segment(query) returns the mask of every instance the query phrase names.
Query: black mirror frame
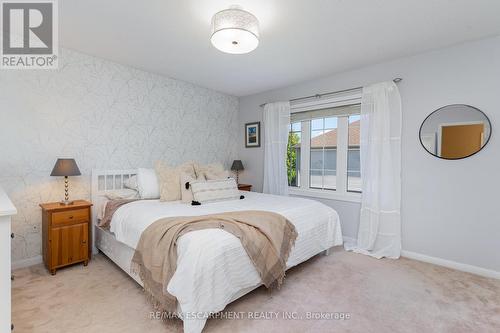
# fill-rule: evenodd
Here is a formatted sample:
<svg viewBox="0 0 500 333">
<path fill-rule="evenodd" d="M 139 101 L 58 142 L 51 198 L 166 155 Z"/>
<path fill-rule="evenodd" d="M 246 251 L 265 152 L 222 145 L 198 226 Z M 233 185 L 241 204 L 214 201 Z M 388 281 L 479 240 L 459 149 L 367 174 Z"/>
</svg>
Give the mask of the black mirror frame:
<svg viewBox="0 0 500 333">
<path fill-rule="evenodd" d="M 439 108 L 434 111 L 427 116 L 422 122 L 419 129 L 419 140 L 422 146 L 427 153 L 434 157 L 445 160 L 459 160 L 467 158 L 472 156 L 478 153 L 486 147 L 490 140 L 493 132 L 491 122 L 488 116 L 481 110 L 473 106 L 466 104 L 450 104 Z M 474 109 L 479 112 L 483 114 L 487 121 L 490 128 L 490 133 L 485 143 L 480 149 L 473 153 L 469 155 L 463 157 L 457 158 L 447 158 L 435 155 L 428 151 L 422 141 L 422 128 L 427 119 L 437 112 L 449 106 L 465 106 Z"/>
</svg>

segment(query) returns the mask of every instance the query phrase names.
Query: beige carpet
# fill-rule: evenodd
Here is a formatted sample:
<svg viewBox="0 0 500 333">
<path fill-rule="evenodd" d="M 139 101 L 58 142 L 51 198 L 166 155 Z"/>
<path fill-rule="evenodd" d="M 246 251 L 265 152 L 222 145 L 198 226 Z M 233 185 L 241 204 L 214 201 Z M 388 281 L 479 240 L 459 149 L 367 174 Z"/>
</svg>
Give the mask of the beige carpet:
<svg viewBox="0 0 500 333">
<path fill-rule="evenodd" d="M 229 305 L 226 311 L 245 312 L 244 319 L 209 319 L 204 332 L 454 332 L 500 332 L 500 281 L 481 277 L 407 259 L 393 260 L 378 260 L 338 249 L 329 256 L 318 256 L 289 271 L 282 289 L 271 293 L 262 287 Z M 99 254 L 87 267 L 79 265 L 59 270 L 56 276 L 51 276 L 41 265 L 16 271 L 13 286 L 13 320 L 16 332 L 49 332 L 53 333 L 92 332 L 100 333 L 129 332 L 153 333 L 158 332 L 181 332 L 183 323 L 178 320 L 165 321 L 150 319 L 150 307 L 144 298 L 140 287 L 108 259 Z M 351 317 L 347 320 L 320 319 L 306 320 L 307 312 L 348 313 Z M 248 319 L 247 312 L 277 312 L 278 320 Z M 302 316 L 302 319 L 290 320 L 282 319 L 286 312 L 291 316 Z"/>
</svg>

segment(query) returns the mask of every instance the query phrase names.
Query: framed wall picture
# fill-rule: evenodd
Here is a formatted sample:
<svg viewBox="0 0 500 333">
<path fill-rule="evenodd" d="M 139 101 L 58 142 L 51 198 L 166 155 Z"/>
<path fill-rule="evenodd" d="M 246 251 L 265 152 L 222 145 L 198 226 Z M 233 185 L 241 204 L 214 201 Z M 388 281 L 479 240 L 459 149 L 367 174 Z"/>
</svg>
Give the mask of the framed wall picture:
<svg viewBox="0 0 500 333">
<path fill-rule="evenodd" d="M 245 124 L 245 147 L 247 148 L 260 147 L 260 122 L 252 122 L 254 123 L 249 123 Z"/>
</svg>

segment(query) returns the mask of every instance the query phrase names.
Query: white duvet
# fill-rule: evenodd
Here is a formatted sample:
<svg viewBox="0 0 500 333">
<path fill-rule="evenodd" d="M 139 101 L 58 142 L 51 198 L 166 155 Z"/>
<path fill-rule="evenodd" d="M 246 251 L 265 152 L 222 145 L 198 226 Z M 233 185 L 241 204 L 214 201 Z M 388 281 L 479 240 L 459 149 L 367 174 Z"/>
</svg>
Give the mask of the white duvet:
<svg viewBox="0 0 500 333">
<path fill-rule="evenodd" d="M 178 241 L 178 256 L 177 269 L 166 290 L 177 298 L 184 318 L 184 333 L 201 333 L 206 321 L 205 315 L 223 310 L 227 304 L 251 289 L 261 284 L 260 278 L 238 238 L 229 233 L 219 229 L 206 229 L 185 234 Z M 130 203 L 119 208 L 114 214 L 110 228 L 117 240 L 135 249 L 142 232 L 151 224 L 160 218 L 179 216 L 192 216 L 242 210 L 264 210 L 281 214 L 294 224 L 298 233 L 298 237 L 287 261 L 287 268 L 294 266 L 331 247 L 342 244 L 342 234 L 337 212 L 331 208 L 316 201 L 300 198 L 276 196 L 251 192 L 242 192 L 246 198 L 242 200 L 227 201 L 194 206 L 179 202 L 160 202 L 156 200 L 143 200 Z"/>
</svg>

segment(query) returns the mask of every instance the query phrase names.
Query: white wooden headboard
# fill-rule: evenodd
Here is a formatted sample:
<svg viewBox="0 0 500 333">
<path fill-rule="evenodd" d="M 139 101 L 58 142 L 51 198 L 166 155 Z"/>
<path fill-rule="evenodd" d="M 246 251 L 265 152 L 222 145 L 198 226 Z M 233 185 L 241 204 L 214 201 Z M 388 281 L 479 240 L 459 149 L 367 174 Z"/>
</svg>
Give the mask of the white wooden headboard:
<svg viewBox="0 0 500 333">
<path fill-rule="evenodd" d="M 137 174 L 137 169 L 112 170 L 98 169 L 92 169 L 91 192 L 91 200 L 93 204 L 92 215 L 92 222 L 94 229 L 97 225 L 97 217 L 98 211 L 101 207 L 101 203 L 104 198 L 104 194 L 109 191 L 123 189 L 124 187 L 124 182 L 131 177 Z M 95 247 L 95 229 L 92 235 L 93 241 L 93 253 L 97 253 L 97 249 Z"/>
<path fill-rule="evenodd" d="M 103 198 L 103 196 L 106 192 L 115 190 L 124 189 L 124 182 L 133 176 L 137 174 L 137 169 L 115 170 L 109 170 L 93 169 L 92 172 L 91 195 L 91 199 L 94 206 L 96 208 L 100 207 L 100 203 Z M 97 209 L 93 209 L 93 223 L 96 224 Z"/>
</svg>

